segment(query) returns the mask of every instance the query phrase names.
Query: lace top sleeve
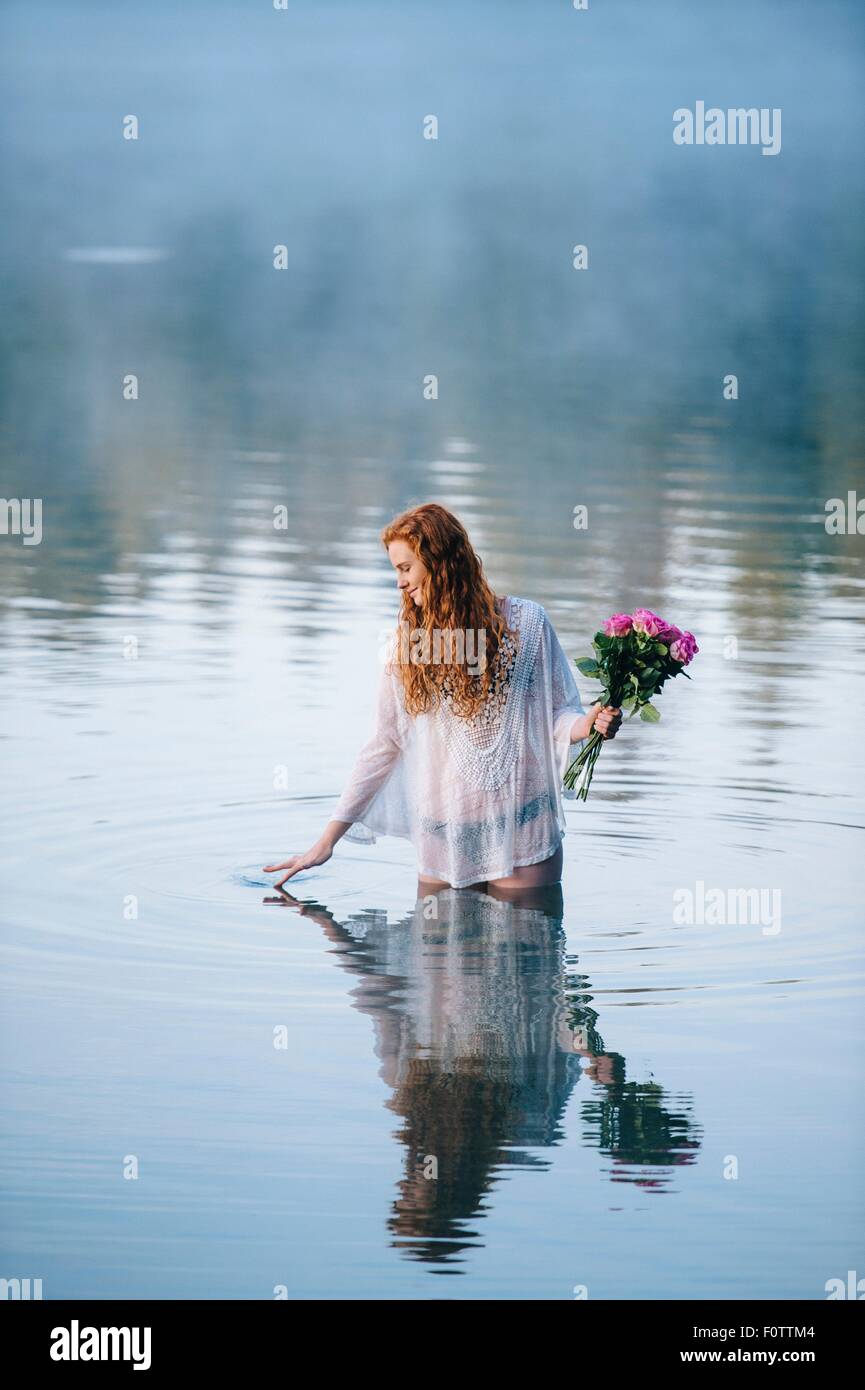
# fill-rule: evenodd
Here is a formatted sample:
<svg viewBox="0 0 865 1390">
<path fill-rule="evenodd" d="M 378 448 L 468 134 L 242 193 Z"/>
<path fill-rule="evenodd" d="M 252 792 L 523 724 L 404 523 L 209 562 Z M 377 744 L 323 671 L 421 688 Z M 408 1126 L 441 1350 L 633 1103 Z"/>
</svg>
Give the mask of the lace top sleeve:
<svg viewBox="0 0 865 1390">
<path fill-rule="evenodd" d="M 393 772 L 405 746 L 408 734 L 407 717 L 403 703 L 400 683 L 388 660 L 380 678 L 375 709 L 374 732 L 359 752 L 342 794 L 332 812 L 331 819 L 352 823 L 360 821 L 373 800 L 385 785 Z"/>
</svg>

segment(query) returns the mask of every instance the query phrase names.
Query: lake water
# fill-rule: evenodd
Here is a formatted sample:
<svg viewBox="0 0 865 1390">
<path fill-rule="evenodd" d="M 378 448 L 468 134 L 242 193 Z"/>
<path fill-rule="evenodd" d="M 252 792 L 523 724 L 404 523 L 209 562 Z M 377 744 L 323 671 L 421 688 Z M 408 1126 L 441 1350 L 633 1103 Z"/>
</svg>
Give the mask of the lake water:
<svg viewBox="0 0 865 1390">
<path fill-rule="evenodd" d="M 0 282 L 3 496 L 43 498 L 42 544 L 0 535 L 3 878 L 2 1275 L 43 1279 L 44 1298 L 378 1298 L 625 1298 L 824 1298 L 826 1281 L 863 1266 L 863 536 L 827 534 L 825 502 L 863 485 L 863 172 L 860 157 L 862 17 L 855 3 L 799 7 L 764 2 L 719 7 L 368 3 L 271 9 L 233 4 L 4 7 L 6 254 Z M 424 499 L 452 506 L 467 524 L 495 589 L 544 603 L 568 654 L 582 657 L 602 617 L 643 603 L 696 633 L 701 654 L 664 695 L 659 726 L 630 723 L 601 757 L 588 803 L 568 802 L 562 909 L 549 915 L 464 891 L 442 894 L 438 920 L 425 918 L 407 843 L 340 844 L 331 862 L 275 893 L 260 867 L 314 841 L 370 724 L 381 635 L 397 618 L 394 578 L 377 536 L 394 512 Z M 671 111 L 698 100 L 783 109 L 783 152 L 673 145 Z M 732 924 L 676 921 L 674 893 L 763 889 L 777 916 Z M 574 244 L 589 245 L 589 271 L 571 267 Z M 127 114 L 140 117 L 138 141 L 119 135 Z M 439 140 L 421 138 L 425 115 L 438 115 Z M 739 400 L 722 398 L 725 374 L 738 375 Z M 273 245 L 288 247 L 288 270 L 273 270 Z"/>
</svg>

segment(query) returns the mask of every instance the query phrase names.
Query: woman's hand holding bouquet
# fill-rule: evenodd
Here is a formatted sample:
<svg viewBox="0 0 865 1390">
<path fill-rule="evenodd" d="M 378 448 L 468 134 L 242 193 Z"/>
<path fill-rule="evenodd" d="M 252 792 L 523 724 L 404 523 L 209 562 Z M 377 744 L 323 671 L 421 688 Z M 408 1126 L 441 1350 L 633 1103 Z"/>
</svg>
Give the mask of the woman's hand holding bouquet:
<svg viewBox="0 0 865 1390">
<path fill-rule="evenodd" d="M 603 687 L 598 700 L 602 707 L 597 714 L 593 731 L 578 756 L 565 773 L 564 784 L 570 790 L 580 781 L 577 797 L 586 801 L 596 761 L 605 738 L 613 735 L 621 722 L 620 710 L 628 711 L 630 717 L 639 712 L 641 719 L 650 722 L 660 721 L 660 713 L 651 701 L 662 689 L 667 679 L 682 674 L 689 678 L 684 670 L 699 650 L 692 633 L 681 630 L 647 609 L 639 608 L 632 614 L 617 614 L 606 620 L 592 643 L 596 656 L 578 659 L 575 663 L 582 674 L 599 679 Z"/>
</svg>

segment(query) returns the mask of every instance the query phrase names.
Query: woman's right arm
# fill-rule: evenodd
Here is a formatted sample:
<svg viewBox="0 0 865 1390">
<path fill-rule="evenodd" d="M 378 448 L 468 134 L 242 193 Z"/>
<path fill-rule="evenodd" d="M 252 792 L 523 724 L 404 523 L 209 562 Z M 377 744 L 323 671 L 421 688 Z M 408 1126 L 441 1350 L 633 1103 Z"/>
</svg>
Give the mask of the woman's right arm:
<svg viewBox="0 0 865 1390">
<path fill-rule="evenodd" d="M 381 675 L 378 692 L 374 733 L 359 753 L 344 790 L 323 833 L 308 851 L 291 856 L 282 863 L 264 866 L 264 872 L 288 871 L 273 885 L 278 887 L 298 872 L 325 863 L 331 856 L 335 845 L 355 821 L 360 820 L 373 799 L 390 775 L 402 751 L 406 735 L 406 716 L 400 709 L 395 679 L 386 668 Z"/>
</svg>

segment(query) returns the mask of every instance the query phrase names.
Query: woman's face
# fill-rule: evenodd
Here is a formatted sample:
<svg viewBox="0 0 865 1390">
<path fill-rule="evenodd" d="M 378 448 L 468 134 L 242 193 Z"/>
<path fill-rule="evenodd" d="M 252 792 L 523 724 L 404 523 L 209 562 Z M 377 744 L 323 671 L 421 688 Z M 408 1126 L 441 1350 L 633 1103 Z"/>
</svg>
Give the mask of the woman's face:
<svg viewBox="0 0 865 1390">
<path fill-rule="evenodd" d="M 409 596 L 418 607 L 422 607 L 422 592 L 425 579 L 429 571 L 407 542 L 403 540 L 393 540 L 388 547 L 388 554 L 397 576 L 397 585 L 400 592 L 408 591 Z"/>
</svg>

